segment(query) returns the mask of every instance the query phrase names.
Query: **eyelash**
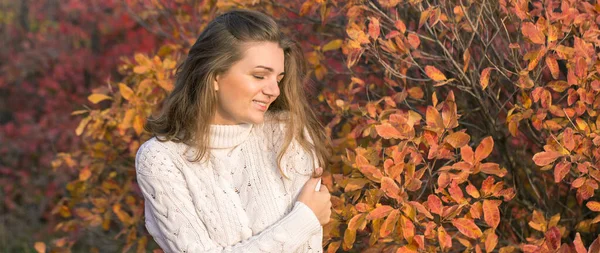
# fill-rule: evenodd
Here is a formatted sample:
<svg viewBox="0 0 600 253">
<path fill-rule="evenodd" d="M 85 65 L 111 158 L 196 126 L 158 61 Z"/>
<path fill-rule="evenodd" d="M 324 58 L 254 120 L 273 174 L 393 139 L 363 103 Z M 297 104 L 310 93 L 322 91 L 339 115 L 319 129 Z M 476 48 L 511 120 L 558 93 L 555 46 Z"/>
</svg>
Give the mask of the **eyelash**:
<svg viewBox="0 0 600 253">
<path fill-rule="evenodd" d="M 258 76 L 254 75 L 254 77 L 260 80 L 263 80 L 264 78 L 264 76 Z M 281 83 L 283 79 L 283 78 L 281 80 L 277 81 L 278 84 L 282 84 Z"/>
</svg>

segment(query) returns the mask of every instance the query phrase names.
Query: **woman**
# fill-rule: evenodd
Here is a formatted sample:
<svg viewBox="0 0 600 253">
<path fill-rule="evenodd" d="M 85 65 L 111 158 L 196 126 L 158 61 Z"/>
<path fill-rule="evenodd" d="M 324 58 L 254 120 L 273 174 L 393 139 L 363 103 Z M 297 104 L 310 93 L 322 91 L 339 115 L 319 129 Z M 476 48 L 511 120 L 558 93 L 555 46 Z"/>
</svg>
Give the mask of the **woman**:
<svg viewBox="0 0 600 253">
<path fill-rule="evenodd" d="M 165 252 L 322 252 L 322 225 L 329 222 L 331 204 L 328 189 L 320 184 L 321 169 L 314 166 L 325 162 L 324 147 L 325 135 L 306 101 L 303 89 L 305 65 L 300 47 L 283 36 L 274 20 L 258 11 L 236 10 L 225 13 L 209 23 L 189 52 L 188 56 L 178 69 L 175 88 L 166 100 L 159 116 L 148 120 L 146 130 L 156 136 L 141 145 L 136 157 L 137 179 L 145 200 L 146 229 Z"/>
</svg>

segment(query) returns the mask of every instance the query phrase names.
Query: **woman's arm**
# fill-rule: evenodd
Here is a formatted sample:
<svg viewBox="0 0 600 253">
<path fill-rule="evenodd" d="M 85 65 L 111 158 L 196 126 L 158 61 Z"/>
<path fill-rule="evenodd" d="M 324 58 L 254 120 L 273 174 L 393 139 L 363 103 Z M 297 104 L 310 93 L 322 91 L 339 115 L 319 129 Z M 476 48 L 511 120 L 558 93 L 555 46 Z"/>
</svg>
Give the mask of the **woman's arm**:
<svg viewBox="0 0 600 253">
<path fill-rule="evenodd" d="M 167 174 L 168 170 L 176 167 L 167 151 L 155 152 L 157 148 L 161 148 L 163 144 L 151 143 L 155 145 L 142 145 L 136 157 L 136 171 L 138 183 L 145 199 L 146 214 L 154 219 L 146 219 L 146 228 L 165 252 L 287 252 L 294 251 L 314 234 L 320 231 L 321 227 L 319 222 L 312 210 L 302 202 L 296 202 L 291 212 L 283 218 L 260 233 L 236 244 L 230 246 L 220 245 L 210 237 L 206 227 L 201 220 L 197 212 L 182 174 L 172 171 Z"/>
</svg>

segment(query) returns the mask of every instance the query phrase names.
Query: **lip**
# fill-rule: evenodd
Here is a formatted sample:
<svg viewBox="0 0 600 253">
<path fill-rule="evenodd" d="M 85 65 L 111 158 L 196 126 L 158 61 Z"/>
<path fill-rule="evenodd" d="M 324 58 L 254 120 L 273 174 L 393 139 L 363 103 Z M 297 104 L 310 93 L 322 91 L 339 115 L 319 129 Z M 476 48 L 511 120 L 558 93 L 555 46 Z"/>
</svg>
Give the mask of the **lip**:
<svg viewBox="0 0 600 253">
<path fill-rule="evenodd" d="M 259 100 L 252 100 L 253 105 L 258 109 L 261 111 L 265 112 L 267 110 L 270 103 L 268 102 L 263 101 Z"/>
</svg>

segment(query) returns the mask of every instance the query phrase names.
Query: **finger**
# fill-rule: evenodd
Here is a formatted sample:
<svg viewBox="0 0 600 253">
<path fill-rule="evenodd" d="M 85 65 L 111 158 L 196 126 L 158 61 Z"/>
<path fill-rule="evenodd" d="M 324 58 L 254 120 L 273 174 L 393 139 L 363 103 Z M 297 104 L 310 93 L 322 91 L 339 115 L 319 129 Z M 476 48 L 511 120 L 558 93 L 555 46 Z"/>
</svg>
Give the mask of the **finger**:
<svg viewBox="0 0 600 253">
<path fill-rule="evenodd" d="M 322 192 L 329 192 L 329 190 L 326 185 L 323 184 L 322 183 L 319 191 Z"/>
<path fill-rule="evenodd" d="M 322 178 L 319 177 L 315 178 L 309 178 L 305 184 L 305 188 L 315 189 L 316 186 L 321 179 Z"/>
</svg>

